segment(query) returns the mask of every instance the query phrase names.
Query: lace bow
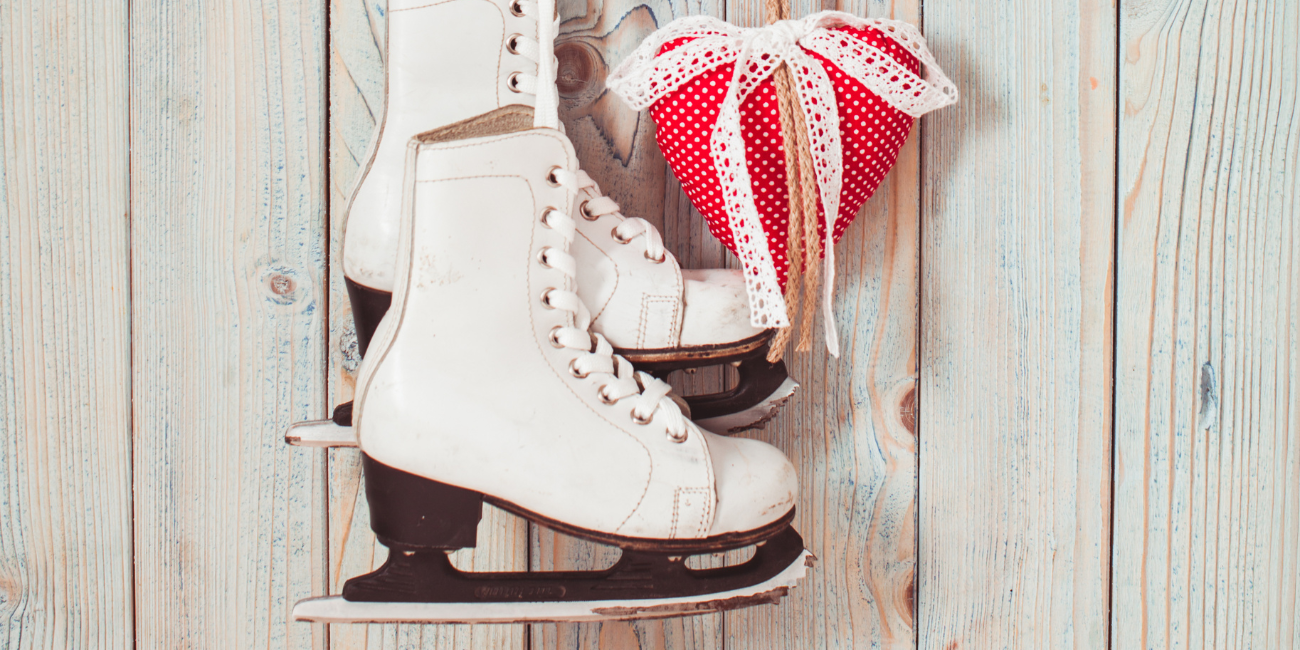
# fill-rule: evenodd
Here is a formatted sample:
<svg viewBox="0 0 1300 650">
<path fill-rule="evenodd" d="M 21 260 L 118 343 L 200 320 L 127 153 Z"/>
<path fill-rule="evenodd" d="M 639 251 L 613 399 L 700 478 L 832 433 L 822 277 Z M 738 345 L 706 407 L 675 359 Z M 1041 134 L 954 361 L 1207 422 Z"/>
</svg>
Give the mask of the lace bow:
<svg viewBox="0 0 1300 650">
<path fill-rule="evenodd" d="M 900 111 L 914 118 L 957 101 L 958 92 L 936 63 L 917 28 L 903 21 L 863 18 L 837 11 L 825 11 L 797 20 L 785 20 L 760 28 L 740 28 L 712 17 L 694 16 L 678 19 L 648 37 L 609 77 L 606 85 L 635 110 L 644 110 L 698 75 L 734 62 L 734 73 L 711 133 L 710 154 L 717 170 L 729 226 L 742 264 L 751 311 L 751 323 L 757 327 L 787 327 L 790 321 L 753 194 L 741 131 L 741 107 L 750 94 L 784 62 L 795 78 L 800 106 L 804 114 L 825 225 L 823 314 L 828 350 L 838 356 L 838 344 L 832 313 L 834 254 L 830 237 L 838 217 L 842 169 L 840 126 L 834 89 L 822 63 L 807 52 L 818 54 Z M 924 76 L 918 76 L 882 51 L 848 33 L 834 29 L 841 26 L 877 30 L 913 54 L 924 66 Z M 664 44 L 686 38 L 686 43 L 660 56 Z"/>
</svg>

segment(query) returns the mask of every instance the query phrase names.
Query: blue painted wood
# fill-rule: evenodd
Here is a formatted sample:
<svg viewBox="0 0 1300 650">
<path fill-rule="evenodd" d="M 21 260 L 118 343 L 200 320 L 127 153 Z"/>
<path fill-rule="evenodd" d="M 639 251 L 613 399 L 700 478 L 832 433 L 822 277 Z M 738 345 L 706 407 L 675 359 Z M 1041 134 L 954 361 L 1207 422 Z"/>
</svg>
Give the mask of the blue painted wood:
<svg viewBox="0 0 1300 650">
<path fill-rule="evenodd" d="M 963 94 L 960 102 L 923 120 L 920 420 L 920 509 L 918 562 L 919 648 L 1101 648 L 1107 639 L 1109 538 L 1114 214 L 1115 9 L 1107 0 L 1019 0 L 1010 2 L 925 2 L 923 26 L 932 50 Z"/>
<path fill-rule="evenodd" d="M 0 8 L 0 648 L 129 648 L 133 646 L 131 540 L 130 223 L 128 213 L 128 10 L 125 2 L 86 1 L 59 3 L 9 3 Z"/>
<path fill-rule="evenodd" d="M 1120 223 L 1117 327 L 1115 564 L 1112 648 L 1300 648 L 1300 390 L 1300 170 L 1296 169 L 1300 145 L 1300 8 L 1289 2 L 1182 2 L 1125 0 L 1121 5 L 1121 106 L 1119 158 Z"/>
<path fill-rule="evenodd" d="M 317 415 L 324 399 L 325 321 L 325 14 L 323 5 L 285 0 L 243 0 L 201 4 L 140 0 L 132 4 L 132 226 L 135 551 L 137 643 L 139 647 L 323 648 L 323 629 L 291 622 L 288 614 L 294 601 L 324 589 L 324 508 L 323 459 L 317 454 L 283 444 L 284 430 L 291 422 Z"/>
</svg>

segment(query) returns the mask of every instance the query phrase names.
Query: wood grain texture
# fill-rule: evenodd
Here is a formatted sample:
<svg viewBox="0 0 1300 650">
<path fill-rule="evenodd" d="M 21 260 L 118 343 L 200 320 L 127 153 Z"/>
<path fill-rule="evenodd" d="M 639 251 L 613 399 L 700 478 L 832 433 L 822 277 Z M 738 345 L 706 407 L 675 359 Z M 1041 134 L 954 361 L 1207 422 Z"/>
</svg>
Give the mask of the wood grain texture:
<svg viewBox="0 0 1300 650">
<path fill-rule="evenodd" d="M 334 405 L 351 399 L 359 360 L 349 301 L 343 280 L 342 240 L 350 195 L 378 120 L 382 118 L 384 103 L 384 58 L 386 50 L 386 0 L 330 0 L 329 238 L 330 246 L 329 331 L 328 408 L 315 417 L 326 417 Z M 369 512 L 361 479 L 360 454 L 356 449 L 335 449 L 328 451 L 328 487 L 329 565 L 328 586 L 316 593 L 339 593 L 347 579 L 376 569 L 387 558 L 387 549 L 377 542 L 369 525 Z M 447 650 L 524 648 L 526 628 L 522 625 L 331 625 L 330 646 L 336 649 L 422 648 Z M 489 506 L 485 507 L 477 547 L 455 553 L 452 560 L 460 569 L 484 571 L 526 570 L 528 566 L 528 525 L 521 519 Z"/>
<path fill-rule="evenodd" d="M 1107 639 L 1110 496 L 1112 272 L 1114 217 L 1115 9 L 1104 0 L 1020 0 L 1003 3 L 958 1 L 924 3 L 924 24 L 930 47 L 963 94 L 959 103 L 924 119 L 920 405 L 919 648 L 1101 648 Z"/>
<path fill-rule="evenodd" d="M 1119 242 L 1116 493 L 1113 648 L 1300 648 L 1300 607 L 1295 596 L 1300 585 L 1300 261 L 1300 170 L 1296 169 L 1300 142 L 1300 8 L 1293 2 L 1121 2 L 1120 238 Z"/>
<path fill-rule="evenodd" d="M 134 463 L 137 643 L 138 647 L 323 648 L 325 630 L 289 621 L 295 600 L 325 590 L 324 462 L 317 452 L 285 446 L 283 432 L 290 422 L 318 415 L 324 397 L 325 319 L 325 8 L 323 4 L 273 0 L 185 3 L 138 0 L 131 7 L 132 61 L 131 72 Z"/>
<path fill-rule="evenodd" d="M 131 548 L 129 217 L 128 213 L 128 10 L 125 2 L 0 3 L 0 647 L 13 649 L 78 647 L 127 648 L 133 646 Z"/>
<path fill-rule="evenodd" d="M 897 163 L 836 247 L 835 315 L 843 354 L 837 359 L 827 355 L 819 328 L 811 353 L 787 353 L 791 375 L 801 383 L 800 391 L 759 437 L 778 445 L 794 463 L 801 479 L 796 524 L 819 563 L 781 605 L 728 613 L 725 625 L 727 648 L 914 648 L 917 457 L 915 415 L 919 299 L 920 129 L 902 149 Z M 920 2 L 854 2 L 840 3 L 793 2 L 791 16 L 798 17 L 826 9 L 919 22 Z M 762 2 L 732 0 L 726 9 L 729 21 L 744 27 L 766 22 Z"/>
</svg>

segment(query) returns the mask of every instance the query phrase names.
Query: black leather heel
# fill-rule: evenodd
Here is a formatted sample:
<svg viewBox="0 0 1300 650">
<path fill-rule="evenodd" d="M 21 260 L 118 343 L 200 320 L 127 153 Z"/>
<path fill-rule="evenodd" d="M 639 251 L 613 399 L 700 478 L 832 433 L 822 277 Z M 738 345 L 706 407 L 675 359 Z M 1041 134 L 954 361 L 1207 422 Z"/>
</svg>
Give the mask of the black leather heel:
<svg viewBox="0 0 1300 650">
<path fill-rule="evenodd" d="M 449 550 L 475 546 L 477 526 L 481 518 L 483 497 L 480 493 L 440 483 L 383 464 L 363 453 L 362 464 L 367 499 L 370 507 L 371 526 L 380 542 L 394 551 Z"/>
<path fill-rule="evenodd" d="M 360 354 L 364 356 L 380 321 L 391 306 L 392 294 L 362 286 L 345 277 L 345 284 L 351 305 Z"/>
</svg>

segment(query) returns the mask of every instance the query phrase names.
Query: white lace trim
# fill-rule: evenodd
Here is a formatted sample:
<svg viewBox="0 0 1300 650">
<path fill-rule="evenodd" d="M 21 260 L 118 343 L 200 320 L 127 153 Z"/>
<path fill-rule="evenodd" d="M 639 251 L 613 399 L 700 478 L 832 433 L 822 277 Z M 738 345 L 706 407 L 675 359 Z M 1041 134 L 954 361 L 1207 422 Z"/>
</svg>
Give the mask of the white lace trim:
<svg viewBox="0 0 1300 650">
<path fill-rule="evenodd" d="M 824 320 L 829 351 L 838 355 L 838 343 L 833 324 L 832 303 L 834 278 L 833 225 L 838 219 L 842 166 L 839 117 L 832 84 L 820 62 L 803 50 L 817 53 L 881 97 L 889 105 L 913 117 L 956 102 L 959 93 L 935 62 L 918 29 L 902 21 L 856 17 L 844 12 L 828 11 L 759 28 L 742 29 L 711 17 L 693 16 L 676 20 L 648 37 L 609 77 L 606 85 L 635 110 L 644 110 L 694 77 L 735 61 L 733 76 L 712 131 L 710 153 L 718 173 L 728 220 L 744 271 L 754 327 L 788 327 L 789 319 L 754 198 L 740 128 L 740 107 L 752 91 L 784 61 L 791 67 L 806 122 L 825 220 Z M 831 30 L 840 26 L 876 30 L 916 56 L 926 69 L 920 78 L 883 52 L 849 33 Z M 683 38 L 690 41 L 660 56 L 664 44 Z"/>
</svg>

